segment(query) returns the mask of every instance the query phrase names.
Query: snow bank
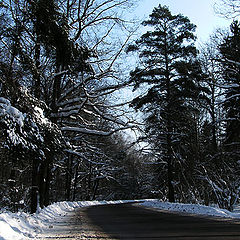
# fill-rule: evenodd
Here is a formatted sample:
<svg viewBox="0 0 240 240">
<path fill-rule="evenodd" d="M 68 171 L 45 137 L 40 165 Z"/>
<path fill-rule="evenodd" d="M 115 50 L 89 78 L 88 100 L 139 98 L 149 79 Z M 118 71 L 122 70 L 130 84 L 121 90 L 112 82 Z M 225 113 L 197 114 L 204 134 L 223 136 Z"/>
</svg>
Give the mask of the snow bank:
<svg viewBox="0 0 240 240">
<path fill-rule="evenodd" d="M 15 239 L 18 240 L 27 239 L 32 237 L 32 238 L 37 234 L 34 234 L 37 228 L 36 226 L 32 225 L 28 214 L 24 213 L 15 213 L 8 212 L 0 214 L 0 240 L 11 240 Z"/>
<path fill-rule="evenodd" d="M 95 205 L 112 204 L 116 204 L 130 202 L 137 202 L 133 200 L 127 201 L 121 200 L 119 201 L 93 201 L 71 202 L 58 202 L 51 205 L 42 209 L 36 214 L 29 214 L 21 212 L 17 213 L 5 212 L 0 214 L 0 240 L 22 240 L 31 239 L 35 238 L 37 234 L 41 232 L 45 229 L 48 229 L 50 224 L 55 221 L 61 221 L 61 218 L 66 216 L 70 213 L 76 208 L 91 206 Z"/>
<path fill-rule="evenodd" d="M 152 199 L 154 200 L 146 200 L 143 202 L 138 205 L 140 205 L 149 208 L 153 208 L 161 210 L 164 210 L 172 212 L 176 212 L 192 214 L 210 216 L 212 216 L 224 218 L 239 218 L 240 220 L 240 213 L 231 212 L 225 209 L 221 209 L 213 207 L 205 206 L 206 205 L 192 204 L 185 204 L 177 203 L 161 202 L 163 201 Z"/>
<path fill-rule="evenodd" d="M 49 228 L 50 225 L 55 222 L 60 222 L 62 218 L 66 217 L 73 212 L 75 208 L 86 207 L 96 205 L 110 204 L 131 203 L 136 203 L 141 206 L 175 212 L 189 213 L 192 214 L 214 216 L 228 218 L 240 218 L 240 213 L 233 213 L 226 210 L 194 204 L 185 204 L 162 202 L 158 200 L 144 200 L 131 200 L 109 201 L 93 201 L 71 202 L 58 202 L 51 205 L 45 208 L 40 210 L 37 214 L 29 214 L 21 212 L 17 213 L 4 212 L 0 214 L 0 240 L 20 240 L 33 239 L 38 234 Z"/>
</svg>

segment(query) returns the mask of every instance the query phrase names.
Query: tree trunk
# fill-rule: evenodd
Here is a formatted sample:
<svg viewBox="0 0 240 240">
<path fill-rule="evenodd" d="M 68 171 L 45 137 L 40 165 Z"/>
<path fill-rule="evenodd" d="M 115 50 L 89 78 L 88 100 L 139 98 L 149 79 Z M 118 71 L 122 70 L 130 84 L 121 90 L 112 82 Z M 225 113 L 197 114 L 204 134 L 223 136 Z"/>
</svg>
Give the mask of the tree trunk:
<svg viewBox="0 0 240 240">
<path fill-rule="evenodd" d="M 76 195 L 77 186 L 78 178 L 78 172 L 79 162 L 76 167 L 75 174 L 74 183 L 73 192 L 73 196 L 72 200 L 75 201 Z"/>
<path fill-rule="evenodd" d="M 66 200 L 70 201 L 71 197 L 71 188 L 72 172 L 72 160 L 73 162 L 72 157 L 73 159 L 72 155 L 69 155 L 67 159 L 66 167 L 67 165 L 66 174 L 66 193 L 65 191 Z"/>
<path fill-rule="evenodd" d="M 50 203 L 50 195 L 49 197 L 50 188 L 51 172 L 51 165 L 50 160 L 52 161 L 52 157 L 51 160 L 50 158 L 47 162 L 46 170 L 45 168 L 46 174 L 46 178 L 43 180 L 45 180 L 45 184 L 44 199 L 43 205 L 46 206 L 48 206 Z"/>
<path fill-rule="evenodd" d="M 33 157 L 32 164 L 32 178 L 31 195 L 31 213 L 35 213 L 37 210 L 38 199 L 39 183 L 39 161 L 38 159 Z"/>
<path fill-rule="evenodd" d="M 94 183 L 93 194 L 93 195 L 91 200 L 95 200 L 97 191 L 98 189 L 99 183 L 99 179 L 96 179 Z"/>
<path fill-rule="evenodd" d="M 171 141 L 170 136 L 168 131 L 167 140 L 167 164 L 168 184 L 168 198 L 169 202 L 175 202 L 175 197 L 173 183 L 173 163 L 172 156 L 171 145 Z M 170 130 L 171 129 L 167 130 L 170 131 Z"/>
<path fill-rule="evenodd" d="M 39 175 L 39 187 L 40 203 L 40 207 L 42 208 L 49 205 L 49 197 L 50 185 L 51 175 L 51 171 L 50 167 L 54 157 L 53 153 L 50 151 L 48 151 L 45 153 L 46 159 L 41 160 L 43 161 L 40 166 Z"/>
<path fill-rule="evenodd" d="M 164 40 L 165 64 L 165 68 L 166 88 L 167 92 L 166 99 L 167 104 L 166 111 L 167 115 L 166 116 L 167 123 L 166 127 L 167 133 L 166 139 L 167 137 L 167 147 L 166 145 L 167 154 L 166 159 L 167 157 L 167 162 L 168 188 L 168 198 L 169 202 L 175 202 L 174 190 L 173 183 L 173 166 L 172 153 L 171 146 L 172 148 L 171 140 L 172 130 L 173 132 L 171 121 L 171 114 L 172 114 L 170 109 L 171 99 L 171 94 L 170 77 L 169 60 L 168 45 L 167 36 L 166 34 Z"/>
<path fill-rule="evenodd" d="M 58 108 L 57 103 L 61 93 L 60 94 L 61 78 L 61 74 L 56 74 L 55 78 L 54 79 L 53 85 L 52 100 L 51 109 L 52 107 L 52 113 L 54 114 L 58 112 Z M 56 73 L 60 72 L 64 69 L 61 68 L 61 64 L 57 64 L 56 71 Z M 52 120 L 52 122 L 57 123 L 57 119 L 58 118 L 54 117 L 50 120 Z"/>
<path fill-rule="evenodd" d="M 36 31 L 36 36 L 35 53 L 34 57 L 35 61 L 36 69 L 35 69 L 33 74 L 34 82 L 34 94 L 36 98 L 40 99 L 41 93 L 41 86 L 40 69 L 40 43 L 39 34 L 37 30 Z"/>
<path fill-rule="evenodd" d="M 175 202 L 175 197 L 173 183 L 173 169 L 172 165 L 171 160 L 169 160 L 168 165 L 168 198 L 169 202 Z"/>
<path fill-rule="evenodd" d="M 212 119 L 211 125 L 212 129 L 212 147 L 214 152 L 217 152 L 217 147 L 218 149 L 217 143 L 216 128 L 216 124 L 215 109 L 215 91 L 213 87 L 212 93 L 212 97 L 211 110 L 210 114 Z"/>
</svg>

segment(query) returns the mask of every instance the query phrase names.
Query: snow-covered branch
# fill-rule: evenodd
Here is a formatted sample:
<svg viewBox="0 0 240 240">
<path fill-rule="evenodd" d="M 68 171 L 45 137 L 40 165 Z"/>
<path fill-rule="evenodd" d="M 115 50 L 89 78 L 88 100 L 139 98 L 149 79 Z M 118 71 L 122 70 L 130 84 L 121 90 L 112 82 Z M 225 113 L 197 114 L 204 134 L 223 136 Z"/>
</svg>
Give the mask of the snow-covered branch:
<svg viewBox="0 0 240 240">
<path fill-rule="evenodd" d="M 109 136 L 119 131 L 125 130 L 131 128 L 135 128 L 135 126 L 125 126 L 127 127 L 118 128 L 114 130 L 110 131 L 103 131 L 91 129 L 79 127 L 62 127 L 61 130 L 63 131 L 67 131 L 79 133 L 92 135 L 103 136 Z"/>
</svg>

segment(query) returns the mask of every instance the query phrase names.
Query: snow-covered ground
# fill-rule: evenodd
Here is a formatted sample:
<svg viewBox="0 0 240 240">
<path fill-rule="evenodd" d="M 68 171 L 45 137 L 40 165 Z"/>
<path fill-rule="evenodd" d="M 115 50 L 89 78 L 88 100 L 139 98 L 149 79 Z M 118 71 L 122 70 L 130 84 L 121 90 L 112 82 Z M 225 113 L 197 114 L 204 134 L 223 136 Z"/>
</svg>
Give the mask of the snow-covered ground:
<svg viewBox="0 0 240 240">
<path fill-rule="evenodd" d="M 174 212 L 178 212 L 192 214 L 198 215 L 213 216 L 221 218 L 225 218 L 240 219 L 240 215 L 239 211 L 235 211 L 231 212 L 225 209 L 221 209 L 219 208 L 196 204 L 186 204 L 176 203 L 162 202 L 158 200 L 147 200 L 142 203 L 139 204 L 141 205 L 148 208 L 153 208 Z"/>
<path fill-rule="evenodd" d="M 52 222 L 57 221 L 61 221 L 61 218 L 66 216 L 70 214 L 73 210 L 77 208 L 90 206 L 94 205 L 111 204 L 116 204 L 123 203 L 132 202 L 145 207 L 150 208 L 154 208 L 168 211 L 210 216 L 214 216 L 226 218 L 240 218 L 240 213 L 233 212 L 233 213 L 226 210 L 217 208 L 194 204 L 185 204 L 162 202 L 158 200 L 140 200 L 141 202 L 139 204 L 139 200 L 123 200 L 121 201 L 95 201 L 73 202 L 61 202 L 55 203 L 45 208 L 40 210 L 40 212 L 32 215 L 21 212 L 17 213 L 4 212 L 0 214 L 0 240 L 10 240 L 33 239 L 40 233 L 49 228 Z"/>
<path fill-rule="evenodd" d="M 0 240 L 20 240 L 33 239 L 40 233 L 49 228 L 52 222 L 57 221 L 61 221 L 61 218 L 68 215 L 76 208 L 91 206 L 95 205 L 110 204 L 114 204 L 130 202 L 136 202 L 133 200 L 127 201 L 123 201 L 93 201 L 71 202 L 58 202 L 51 205 L 40 210 L 39 213 L 33 214 L 29 214 L 22 212 L 14 213 L 8 212 L 4 212 L 0 214 Z"/>
</svg>

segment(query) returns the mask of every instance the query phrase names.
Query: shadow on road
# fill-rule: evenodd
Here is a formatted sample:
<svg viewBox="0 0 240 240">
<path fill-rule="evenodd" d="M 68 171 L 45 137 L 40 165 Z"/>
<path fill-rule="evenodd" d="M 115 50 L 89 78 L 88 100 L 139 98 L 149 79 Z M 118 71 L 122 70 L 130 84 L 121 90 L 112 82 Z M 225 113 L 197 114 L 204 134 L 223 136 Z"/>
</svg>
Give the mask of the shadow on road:
<svg viewBox="0 0 240 240">
<path fill-rule="evenodd" d="M 139 239 L 145 239 L 149 240 L 154 239 L 174 239 L 181 240 L 188 239 L 186 240 L 194 239 L 192 240 L 203 239 L 222 239 L 226 240 L 235 239 L 233 240 L 240 239 L 240 225 L 229 221 L 219 221 L 212 219 L 193 217 L 195 216 L 182 216 L 178 214 L 174 214 L 150 210 L 130 204 L 119 204 L 115 205 L 108 205 L 94 206 L 90 207 L 85 210 L 88 217 L 92 224 L 102 229 L 107 235 L 112 237 L 109 239 L 126 239 L 130 240 Z"/>
</svg>

